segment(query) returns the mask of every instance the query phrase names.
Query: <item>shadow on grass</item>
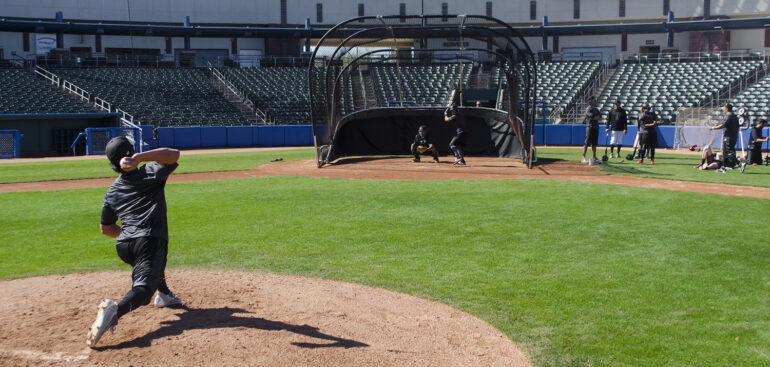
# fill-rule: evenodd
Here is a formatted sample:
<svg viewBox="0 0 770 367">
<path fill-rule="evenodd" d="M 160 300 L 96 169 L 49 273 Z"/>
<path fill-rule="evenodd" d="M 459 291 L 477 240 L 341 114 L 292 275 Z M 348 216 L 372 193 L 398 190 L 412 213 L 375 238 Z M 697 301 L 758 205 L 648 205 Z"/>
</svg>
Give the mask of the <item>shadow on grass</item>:
<svg viewBox="0 0 770 367">
<path fill-rule="evenodd" d="M 338 337 L 322 333 L 317 327 L 306 325 L 297 325 L 260 318 L 238 316 L 234 315 L 251 313 L 243 309 L 226 307 L 222 308 L 194 309 L 183 307 L 179 307 L 183 312 L 176 315 L 180 319 L 171 321 L 162 321 L 162 327 L 146 335 L 112 346 L 97 347 L 96 350 L 106 350 L 130 348 L 144 348 L 150 346 L 153 340 L 161 339 L 170 336 L 181 335 L 185 330 L 227 328 L 246 328 L 273 331 L 285 330 L 293 333 L 327 341 L 330 343 L 304 343 L 294 342 L 290 344 L 303 348 L 328 348 L 332 347 L 341 348 L 368 347 L 370 345 L 357 341 Z"/>
</svg>

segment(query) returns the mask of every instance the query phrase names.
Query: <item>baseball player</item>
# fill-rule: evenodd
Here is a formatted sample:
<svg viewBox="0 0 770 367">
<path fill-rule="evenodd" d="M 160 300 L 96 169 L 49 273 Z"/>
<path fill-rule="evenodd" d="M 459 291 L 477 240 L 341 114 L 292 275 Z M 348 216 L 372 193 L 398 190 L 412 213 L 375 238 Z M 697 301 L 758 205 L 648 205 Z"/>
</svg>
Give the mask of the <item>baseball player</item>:
<svg viewBox="0 0 770 367">
<path fill-rule="evenodd" d="M 599 125 L 599 121 L 601 118 L 601 113 L 596 107 L 597 101 L 595 96 L 591 96 L 588 100 L 589 105 L 586 110 L 585 120 L 586 128 L 586 133 L 581 162 L 591 165 L 603 163 L 596 157 L 596 150 L 598 143 Z M 591 160 L 586 160 L 586 153 L 589 145 L 591 146 L 593 155 Z"/>
<path fill-rule="evenodd" d="M 418 134 L 416 134 L 414 141 L 411 145 L 411 151 L 414 156 L 413 162 L 420 162 L 420 154 L 430 153 L 433 157 L 433 161 L 439 163 L 438 149 L 430 141 L 428 133 L 428 127 L 425 125 L 421 125 L 418 130 Z"/>
<path fill-rule="evenodd" d="M 762 129 L 767 125 L 767 121 L 765 119 L 761 119 L 760 121 L 756 123 L 754 127 L 752 127 L 748 144 L 748 155 L 747 162 L 753 166 L 759 165 L 763 163 L 762 154 L 762 143 L 767 142 L 770 138 L 762 136 Z"/>
<path fill-rule="evenodd" d="M 456 126 L 456 133 L 450 142 L 450 147 L 456 158 L 453 164 L 458 165 L 466 165 L 464 158 L 464 152 L 463 152 L 467 135 L 465 130 L 466 122 L 461 113 L 459 113 L 456 105 L 452 104 L 445 112 L 445 122 L 452 123 Z"/>
<path fill-rule="evenodd" d="M 610 141 L 610 158 L 614 158 L 614 148 L 617 147 L 617 157 L 621 157 L 621 150 L 623 137 L 627 134 L 627 112 L 622 108 L 619 100 L 616 100 L 613 104 L 613 109 L 610 110 L 605 131 L 608 134 L 611 130 Z"/>
<path fill-rule="evenodd" d="M 735 151 L 735 147 L 738 138 L 739 122 L 738 117 L 733 112 L 733 105 L 728 103 L 723 108 L 725 115 L 722 121 L 719 125 L 708 128 L 711 130 L 717 130 L 724 129 L 723 140 L 724 166 L 732 168 L 738 163 Z"/>
<path fill-rule="evenodd" d="M 644 104 L 641 108 L 641 112 L 638 121 L 640 152 L 640 158 L 637 163 L 641 164 L 644 160 L 645 154 L 649 151 L 650 163 L 654 165 L 655 151 L 657 143 L 657 134 L 655 129 L 661 122 L 657 115 L 653 112 L 651 107 L 647 104 Z"/>
<path fill-rule="evenodd" d="M 105 195 L 101 218 L 101 233 L 116 239 L 116 248 L 118 256 L 125 262 L 132 266 L 132 287 L 118 304 L 108 299 L 100 303 L 96 319 L 90 328 L 87 338 L 87 346 L 94 347 L 106 330 L 113 330 L 119 318 L 131 311 L 149 303 L 153 294 L 158 291 L 153 304 L 159 307 L 164 307 L 181 304 L 180 300 L 167 286 L 164 274 L 168 248 L 168 236 L 165 193 L 164 191 L 167 178 L 178 166 L 177 162 L 180 155 L 178 150 L 163 148 L 135 154 L 132 143 L 125 137 L 121 136 L 109 141 L 106 147 L 106 155 L 113 169 L 121 174 L 110 187 Z M 116 224 L 119 218 L 122 226 Z M 148 163 L 139 167 L 142 162 Z"/>
</svg>

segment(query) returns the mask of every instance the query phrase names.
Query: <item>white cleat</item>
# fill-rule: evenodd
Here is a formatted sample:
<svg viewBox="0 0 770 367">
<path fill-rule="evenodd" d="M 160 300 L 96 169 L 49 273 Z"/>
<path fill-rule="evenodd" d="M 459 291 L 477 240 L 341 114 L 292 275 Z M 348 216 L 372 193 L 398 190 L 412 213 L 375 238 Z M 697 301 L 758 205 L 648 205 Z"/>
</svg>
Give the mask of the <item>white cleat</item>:
<svg viewBox="0 0 770 367">
<path fill-rule="evenodd" d="M 156 296 L 154 300 L 154 305 L 157 307 L 167 307 L 181 304 L 181 300 L 177 295 L 172 292 L 167 294 L 161 293 L 163 292 L 158 291 Z"/>
<path fill-rule="evenodd" d="M 96 345 L 104 333 L 108 330 L 114 331 L 114 327 L 116 324 L 117 319 L 118 305 L 111 300 L 107 299 L 107 300 L 102 301 L 98 307 L 98 311 L 97 316 L 89 331 L 86 342 L 88 346 L 92 348 L 96 346 Z"/>
<path fill-rule="evenodd" d="M 585 157 L 584 155 L 581 160 L 581 163 L 589 163 L 589 162 Z"/>
</svg>

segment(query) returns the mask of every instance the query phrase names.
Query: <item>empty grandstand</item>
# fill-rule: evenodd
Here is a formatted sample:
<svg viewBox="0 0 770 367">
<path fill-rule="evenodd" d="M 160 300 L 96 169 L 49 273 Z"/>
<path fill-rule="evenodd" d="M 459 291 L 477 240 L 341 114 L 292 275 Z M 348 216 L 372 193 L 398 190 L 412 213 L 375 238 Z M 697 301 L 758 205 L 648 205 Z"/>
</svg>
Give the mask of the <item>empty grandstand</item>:
<svg viewBox="0 0 770 367">
<path fill-rule="evenodd" d="M 749 87 L 731 100 L 736 108 L 746 108 L 750 114 L 752 122 L 761 119 L 770 119 L 770 76 L 765 76 L 756 83 Z"/>
<path fill-rule="evenodd" d="M 31 73 L 23 69 L 7 67 L 8 68 L 0 68 L 0 114 L 45 113 L 70 113 L 97 112 L 94 108 L 76 97 L 67 94 L 57 89 L 46 81 L 36 77 Z"/>
<path fill-rule="evenodd" d="M 439 106 L 447 104 L 451 91 L 456 88 L 459 82 L 458 78 L 460 65 L 456 63 L 450 64 L 441 64 L 417 65 L 400 65 L 402 95 L 400 95 L 397 68 L 396 64 L 382 64 L 369 67 L 378 106 L 387 106 L 388 102 L 401 100 L 408 101 L 414 101 L 417 105 L 430 106 Z M 472 64 L 463 64 L 463 85 L 467 85 L 473 68 Z"/>
<path fill-rule="evenodd" d="M 593 92 L 598 82 L 596 78 L 603 69 L 599 61 L 566 61 L 562 62 L 537 62 L 538 79 L 536 95 L 536 99 L 546 103 L 546 116 L 540 116 L 546 118 L 551 117 L 555 118 L 566 116 L 576 108 L 578 102 L 589 93 Z M 493 81 L 499 80 L 500 72 L 499 68 L 494 68 L 491 77 Z M 497 87 L 497 83 L 493 83 L 493 87 Z"/>
<path fill-rule="evenodd" d="M 269 119 L 285 124 L 307 124 L 310 120 L 309 102 L 307 80 L 307 69 L 299 67 L 255 67 L 251 68 L 225 68 L 221 70 L 229 81 L 238 87 L 246 91 L 248 96 L 256 105 L 260 109 L 266 113 Z"/>
<path fill-rule="evenodd" d="M 240 125 L 249 123 L 247 118 L 216 89 L 203 70 L 183 68 L 75 68 L 71 69 L 57 69 L 53 71 L 62 78 L 71 81 L 92 94 L 131 114 L 143 124 L 159 126 Z"/>
<path fill-rule="evenodd" d="M 721 62 L 707 61 L 708 62 L 641 64 L 621 64 L 610 78 L 599 98 L 598 103 L 605 118 L 611 108 L 612 101 L 619 100 L 629 114 L 629 119 L 635 120 L 642 105 L 649 103 L 663 120 L 671 123 L 675 118 L 678 107 L 716 106 L 722 100 L 726 101 L 730 94 L 740 88 L 744 81 L 764 70 L 764 63 L 760 61 L 725 61 Z"/>
</svg>

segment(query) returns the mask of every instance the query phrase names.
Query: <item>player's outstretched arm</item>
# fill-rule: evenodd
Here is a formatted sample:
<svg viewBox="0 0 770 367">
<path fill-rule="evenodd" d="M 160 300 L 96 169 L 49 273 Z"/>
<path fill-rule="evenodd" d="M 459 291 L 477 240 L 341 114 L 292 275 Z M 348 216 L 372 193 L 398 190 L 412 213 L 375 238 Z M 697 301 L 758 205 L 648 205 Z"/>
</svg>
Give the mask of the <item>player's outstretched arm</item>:
<svg viewBox="0 0 770 367">
<path fill-rule="evenodd" d="M 135 169 L 142 162 L 157 162 L 161 164 L 167 165 L 176 163 L 180 156 L 180 151 L 172 148 L 160 148 L 135 154 L 131 157 L 126 157 L 120 160 L 121 167 L 124 171 L 129 172 Z"/>
<path fill-rule="evenodd" d="M 177 162 L 180 156 L 180 151 L 175 149 L 169 148 L 160 148 L 148 151 L 134 154 L 133 159 L 142 162 L 149 162 L 154 161 L 165 165 L 172 164 Z"/>
</svg>

